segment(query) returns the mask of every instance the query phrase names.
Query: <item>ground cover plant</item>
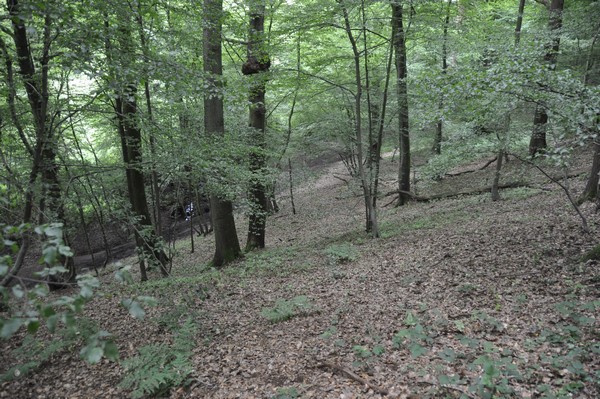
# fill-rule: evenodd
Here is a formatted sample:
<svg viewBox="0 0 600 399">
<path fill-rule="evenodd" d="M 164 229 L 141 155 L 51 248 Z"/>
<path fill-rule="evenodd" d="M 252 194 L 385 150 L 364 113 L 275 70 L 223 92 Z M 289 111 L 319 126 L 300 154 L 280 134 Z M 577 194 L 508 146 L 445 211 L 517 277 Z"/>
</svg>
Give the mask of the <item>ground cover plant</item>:
<svg viewBox="0 0 600 399">
<path fill-rule="evenodd" d="M 169 398 L 599 398 L 599 362 L 600 68 L 600 0 L 238 0 L 105 0 L 101 1 L 7 0 L 0 7 L 0 360 L 0 398 Z"/>
<path fill-rule="evenodd" d="M 595 397 L 598 392 L 598 261 L 583 258 L 595 242 L 592 235 L 582 234 L 580 220 L 562 197 L 561 190 L 534 174 L 530 183 L 545 189 L 531 194 L 508 195 L 504 202 L 492 202 L 485 194 L 438 200 L 434 209 L 429 203 L 414 203 L 399 211 L 391 207 L 381 218 L 390 226 L 400 226 L 378 241 L 361 238 L 361 233 L 347 234 L 355 217 L 356 197 L 343 195 L 349 188 L 332 174 L 343 173 L 341 162 L 328 167 L 318 182 L 310 182 L 295 199 L 303 211 L 292 215 L 284 198 L 281 202 L 283 216 L 273 220 L 271 248 L 218 272 L 209 266 L 211 238 L 201 241 L 192 255 L 182 245 L 178 273 L 167 279 L 125 286 L 110 284 L 115 269 L 108 268 L 100 278 L 107 286 L 84 312 L 87 318 L 113 334 L 121 361 L 89 365 L 79 358 L 77 350 L 52 347 L 50 356 L 30 354 L 29 360 L 39 359 L 32 372 L 18 377 L 6 367 L 2 395 L 25 397 L 75 395 L 90 396 L 102 389 L 108 397 L 163 395 L 174 397 L 359 397 Z M 132 317 L 126 308 L 115 312 L 115 303 L 143 292 L 156 298 L 156 307 L 147 307 L 143 322 Z M 16 337 L 3 346 L 11 361 L 27 363 Z M 480 178 L 469 174 L 453 178 L 454 184 L 467 186 Z M 593 229 L 598 227 L 593 207 L 583 207 Z M 301 232 L 286 229 L 291 220 L 303 226 Z M 576 178 L 570 181 L 575 188 L 584 183 Z M 314 203 L 316 189 L 322 201 Z M 61 370 L 84 370 L 75 374 Z"/>
</svg>

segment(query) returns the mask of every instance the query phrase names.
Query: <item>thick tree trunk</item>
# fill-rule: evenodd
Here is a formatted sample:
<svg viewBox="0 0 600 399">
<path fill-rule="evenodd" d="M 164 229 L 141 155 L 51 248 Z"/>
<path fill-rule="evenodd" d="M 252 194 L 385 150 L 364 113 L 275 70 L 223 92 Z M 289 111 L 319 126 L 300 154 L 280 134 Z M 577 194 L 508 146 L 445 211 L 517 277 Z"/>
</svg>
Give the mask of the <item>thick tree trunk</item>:
<svg viewBox="0 0 600 399">
<path fill-rule="evenodd" d="M 397 75 L 397 92 L 399 112 L 398 123 L 399 121 L 399 144 L 400 158 L 398 175 L 399 183 L 399 194 L 398 205 L 403 205 L 410 200 L 410 197 L 404 193 L 410 192 L 410 171 L 411 163 L 409 127 L 408 97 L 407 88 L 407 73 L 406 42 L 405 33 L 403 25 L 403 6 L 400 1 L 396 0 L 391 3 L 392 11 L 392 28 L 394 32 L 395 63 Z"/>
<path fill-rule="evenodd" d="M 224 125 L 223 102 L 221 90 L 222 68 L 221 34 L 222 30 L 222 0 L 204 0 L 203 56 L 205 78 L 211 87 L 212 94 L 207 93 L 204 98 L 204 123 L 205 133 L 220 136 L 224 135 Z M 215 236 L 215 253 L 213 259 L 213 265 L 219 267 L 241 256 L 241 252 L 233 215 L 233 207 L 231 202 L 212 194 L 210 198 L 212 222 Z"/>
<path fill-rule="evenodd" d="M 266 190 L 263 173 L 266 163 L 264 151 L 265 145 L 266 112 L 265 101 L 266 75 L 270 66 L 269 58 L 265 48 L 264 31 L 265 7 L 264 0 L 250 0 L 250 15 L 247 54 L 248 58 L 242 69 L 242 73 L 253 80 L 250 85 L 249 102 L 249 125 L 253 132 L 253 144 L 257 150 L 250 154 L 250 170 L 253 176 L 250 181 L 249 198 L 250 206 L 249 225 L 246 248 L 246 252 L 265 247 L 265 233 L 268 208 Z"/>
<path fill-rule="evenodd" d="M 549 19 L 548 26 L 552 37 L 550 41 L 547 45 L 548 50 L 545 55 L 544 60 L 550 70 L 554 70 L 556 67 L 560 43 L 560 30 L 562 26 L 562 15 L 564 4 L 564 0 L 552 0 L 549 7 Z M 547 130 L 548 116 L 544 103 L 537 105 L 535 111 L 532 134 L 529 146 L 529 155 L 533 157 L 547 148 L 546 134 Z"/>
</svg>

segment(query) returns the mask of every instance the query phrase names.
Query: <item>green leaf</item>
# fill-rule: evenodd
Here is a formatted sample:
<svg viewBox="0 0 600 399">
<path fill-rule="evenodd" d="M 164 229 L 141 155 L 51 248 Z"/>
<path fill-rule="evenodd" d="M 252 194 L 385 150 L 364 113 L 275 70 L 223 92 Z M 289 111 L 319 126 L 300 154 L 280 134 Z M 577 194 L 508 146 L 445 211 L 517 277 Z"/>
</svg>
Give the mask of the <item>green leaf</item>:
<svg viewBox="0 0 600 399">
<path fill-rule="evenodd" d="M 134 317 L 138 319 L 143 319 L 145 315 L 145 311 L 144 310 L 140 305 L 140 303 L 134 300 L 130 299 L 125 299 L 121 301 L 121 303 L 124 307 L 128 309 L 129 313 Z"/>
<path fill-rule="evenodd" d="M 456 320 L 454 321 L 455 327 L 456 329 L 462 333 L 465 329 L 465 324 L 460 320 Z"/>
<path fill-rule="evenodd" d="M 417 358 L 427 353 L 428 349 L 416 343 L 411 343 L 408 347 L 412 357 Z"/>
<path fill-rule="evenodd" d="M 104 356 L 108 359 L 112 361 L 118 361 L 119 357 L 119 352 L 117 347 L 114 342 L 110 341 L 106 343 L 104 347 Z"/>
<path fill-rule="evenodd" d="M 20 285 L 16 285 L 12 287 L 12 292 L 15 297 L 20 299 L 21 298 L 23 297 L 25 293 Z"/>
<path fill-rule="evenodd" d="M 52 316 L 56 314 L 56 313 L 53 307 L 48 305 L 47 306 L 43 306 L 41 310 L 41 316 L 45 318 L 51 317 Z"/>
<path fill-rule="evenodd" d="M 23 323 L 22 319 L 18 318 L 11 318 L 13 319 L 4 320 L 2 323 L 2 327 L 0 330 L 0 337 L 5 339 L 9 338 L 20 328 Z"/>
<path fill-rule="evenodd" d="M 81 287 L 80 294 L 82 297 L 88 299 L 92 297 L 93 296 L 93 292 L 92 288 L 86 285 L 85 285 Z"/>
<path fill-rule="evenodd" d="M 120 269 L 115 272 L 115 279 L 119 282 L 126 285 L 133 284 L 134 282 L 133 278 L 129 270 L 130 270 L 130 266 L 126 266 L 126 267 Z"/>
<path fill-rule="evenodd" d="M 59 320 L 59 315 L 58 315 L 55 314 L 48 317 L 47 316 L 46 322 L 48 329 L 50 333 L 54 333 L 56 329 L 57 324 Z"/>
<path fill-rule="evenodd" d="M 373 354 L 377 355 L 375 356 L 379 356 L 381 355 L 385 352 L 385 348 L 382 345 L 378 344 L 379 345 L 375 345 L 372 350 Z"/>
<path fill-rule="evenodd" d="M 33 334 L 35 334 L 39 328 L 40 326 L 40 321 L 38 320 L 32 320 L 27 323 L 27 329 L 28 333 Z"/>
<path fill-rule="evenodd" d="M 405 318 L 404 323 L 409 326 L 413 326 L 417 324 L 418 322 L 418 320 L 412 312 L 408 312 Z"/>
<path fill-rule="evenodd" d="M 82 357 L 88 362 L 92 364 L 94 364 L 98 363 L 101 359 L 103 354 L 103 349 L 100 347 L 96 346 L 92 347 L 86 346 L 80 352 Z"/>
</svg>

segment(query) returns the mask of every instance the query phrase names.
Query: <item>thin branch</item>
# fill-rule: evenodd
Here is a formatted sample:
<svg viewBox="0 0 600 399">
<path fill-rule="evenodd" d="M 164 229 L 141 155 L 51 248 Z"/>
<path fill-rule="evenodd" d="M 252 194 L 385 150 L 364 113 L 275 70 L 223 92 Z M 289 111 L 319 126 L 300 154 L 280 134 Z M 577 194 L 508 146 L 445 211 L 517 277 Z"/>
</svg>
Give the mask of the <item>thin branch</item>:
<svg viewBox="0 0 600 399">
<path fill-rule="evenodd" d="M 290 71 L 297 72 L 297 73 L 320 80 L 332 86 L 336 87 L 349 93 L 350 93 L 355 99 L 356 95 L 353 91 L 342 85 L 334 82 L 326 78 L 307 72 L 300 70 L 288 68 L 286 68 L 282 70 L 285 71 Z"/>
<path fill-rule="evenodd" d="M 572 197 L 569 189 L 559 181 L 555 178 L 549 175 L 545 170 L 535 163 L 527 159 L 522 158 L 517 155 L 510 153 L 512 154 L 508 154 L 513 156 L 521 161 L 533 166 L 549 179 L 560 187 L 565 193 L 569 201 L 582 221 L 582 227 L 585 234 L 589 233 L 589 229 L 586 218 L 581 212 L 576 202 Z M 569 176 L 565 176 L 566 179 Z"/>
<path fill-rule="evenodd" d="M 374 384 L 368 380 L 361 377 L 357 375 L 351 371 L 341 366 L 334 363 L 328 362 L 324 362 L 316 366 L 317 368 L 326 369 L 331 369 L 357 382 L 367 386 L 377 393 L 381 395 L 388 395 L 389 391 L 386 389 L 378 386 Z"/>
</svg>

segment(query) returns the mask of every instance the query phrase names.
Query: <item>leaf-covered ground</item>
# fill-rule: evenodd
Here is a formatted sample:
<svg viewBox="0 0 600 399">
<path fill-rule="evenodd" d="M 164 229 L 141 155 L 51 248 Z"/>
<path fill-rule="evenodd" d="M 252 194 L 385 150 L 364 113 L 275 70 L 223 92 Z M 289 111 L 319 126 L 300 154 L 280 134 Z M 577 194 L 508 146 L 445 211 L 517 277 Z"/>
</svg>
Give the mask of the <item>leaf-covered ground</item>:
<svg viewBox="0 0 600 399">
<path fill-rule="evenodd" d="M 130 358 L 129 364 L 104 361 L 92 366 L 79 359 L 76 339 L 39 363 L 32 371 L 0 385 L 0 398 L 64 398 L 127 397 L 138 387 L 152 385 L 147 381 L 123 387 L 122 380 L 163 358 L 159 371 L 148 371 L 157 382 L 156 389 L 173 398 L 402 398 L 557 397 L 600 398 L 598 332 L 600 268 L 597 261 L 582 261 L 580 256 L 598 243 L 599 216 L 591 203 L 581 206 L 590 226 L 590 234 L 582 234 L 581 222 L 561 190 L 538 173 L 512 159 L 502 180 L 527 182 L 527 187 L 501 191 L 503 201 L 491 202 L 488 193 L 414 204 L 399 208 L 383 207 L 380 214 L 382 238 L 372 241 L 363 233 L 363 205 L 358 189 L 333 176 L 347 177 L 341 163 L 328 166 L 318 178 L 308 178 L 293 192 L 297 214 L 292 215 L 289 197 L 284 193 L 280 200 L 281 211 L 268 220 L 268 250 L 247 254 L 245 259 L 219 272 L 206 267 L 212 255 L 212 237 L 196 239 L 196 252 L 191 254 L 188 240 L 179 242 L 171 279 L 161 279 L 156 272 L 148 284 L 120 287 L 112 282 L 115 265 L 105 269 L 100 297 L 87 307 L 84 314 L 115 336 L 122 360 Z M 461 191 L 490 184 L 494 166 L 434 182 L 422 179 L 417 182 L 418 195 Z M 160 304 L 148 310 L 144 320 L 133 319 L 119 304 L 121 297 L 140 294 L 154 296 Z M 14 352 L 22 338 L 3 343 L 1 373 L 23 356 Z M 384 191 L 393 191 L 395 163 L 384 161 Z M 586 173 L 569 180 L 570 188 L 577 194 L 585 184 Z M 29 354 L 42 351 L 42 344 L 26 346 Z M 239 217 L 240 237 L 245 237 L 245 220 Z M 47 333 L 45 347 L 58 344 Z M 586 156 L 577 170 L 586 171 Z M 388 196 L 380 200 L 381 207 L 393 198 Z M 484 166 L 486 160 L 464 168 Z M 134 359 L 141 349 L 147 357 Z"/>
</svg>

